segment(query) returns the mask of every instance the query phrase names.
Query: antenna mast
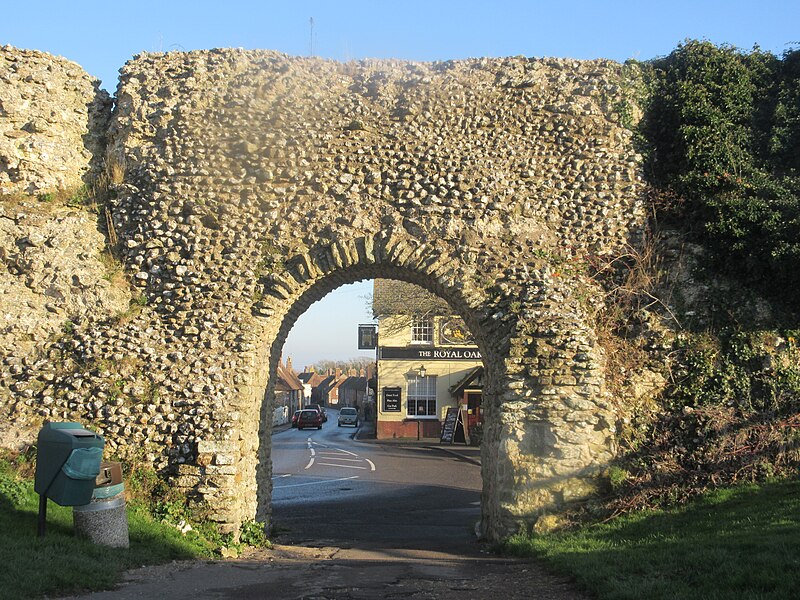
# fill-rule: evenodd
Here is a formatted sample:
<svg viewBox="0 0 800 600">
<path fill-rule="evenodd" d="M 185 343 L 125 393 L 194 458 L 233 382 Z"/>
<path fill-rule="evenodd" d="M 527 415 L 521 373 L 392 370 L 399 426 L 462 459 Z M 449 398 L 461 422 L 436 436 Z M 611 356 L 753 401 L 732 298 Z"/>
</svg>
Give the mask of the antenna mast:
<svg viewBox="0 0 800 600">
<path fill-rule="evenodd" d="M 314 21 L 313 17 L 310 17 L 309 21 L 310 27 L 310 56 L 312 56 L 313 58 L 314 52 L 313 44 L 314 28 Z"/>
</svg>

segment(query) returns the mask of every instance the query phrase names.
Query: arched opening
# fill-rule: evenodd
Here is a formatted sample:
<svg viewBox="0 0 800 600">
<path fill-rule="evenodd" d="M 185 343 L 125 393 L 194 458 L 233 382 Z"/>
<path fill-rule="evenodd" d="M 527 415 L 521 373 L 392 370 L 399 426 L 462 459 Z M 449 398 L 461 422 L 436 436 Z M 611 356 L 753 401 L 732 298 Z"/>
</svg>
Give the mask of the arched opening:
<svg viewBox="0 0 800 600">
<path fill-rule="evenodd" d="M 364 520 L 368 512 L 376 522 L 400 524 L 406 517 L 405 527 L 382 527 L 384 537 L 403 533 L 407 543 L 435 546 L 439 542 L 452 546 L 449 532 L 457 530 L 460 540 L 475 539 L 470 531 L 480 518 L 480 501 L 483 490 L 480 462 L 496 453 L 470 444 L 480 432 L 479 420 L 491 418 L 490 402 L 482 402 L 484 390 L 491 390 L 492 372 L 487 367 L 487 335 L 476 314 L 456 291 L 448 290 L 432 277 L 401 267 L 371 265 L 339 270 L 320 278 L 287 302 L 281 324 L 269 349 L 269 376 L 261 414 L 259 464 L 256 474 L 260 518 L 273 522 L 280 530 L 292 529 L 293 541 L 314 542 L 314 537 L 325 540 L 376 542 Z M 322 430 L 299 431 L 285 426 L 273 437 L 274 400 L 289 356 L 282 351 L 293 326 L 310 307 L 336 289 L 371 278 L 425 291 L 440 302 L 437 308 L 421 310 L 419 320 L 409 311 L 398 320 L 395 306 L 409 303 L 407 295 L 392 306 L 375 307 L 375 303 L 397 291 L 376 286 L 372 305 L 382 320 L 375 355 L 377 371 L 371 393 L 352 400 L 341 390 L 319 402 L 327 405 L 329 420 Z M 348 433 L 338 432 L 339 409 L 355 405 L 360 422 L 358 446 L 353 446 Z M 470 452 L 448 453 L 440 448 L 442 425 L 452 413 L 455 417 L 450 439 Z M 357 323 L 353 322 L 350 338 L 355 349 Z M 375 444 L 366 442 L 362 428 Z M 397 341 L 408 336 L 408 345 Z M 280 452 L 293 453 L 292 459 Z M 443 393 L 451 398 L 443 402 Z M 406 519 L 413 512 L 417 518 Z"/>
</svg>

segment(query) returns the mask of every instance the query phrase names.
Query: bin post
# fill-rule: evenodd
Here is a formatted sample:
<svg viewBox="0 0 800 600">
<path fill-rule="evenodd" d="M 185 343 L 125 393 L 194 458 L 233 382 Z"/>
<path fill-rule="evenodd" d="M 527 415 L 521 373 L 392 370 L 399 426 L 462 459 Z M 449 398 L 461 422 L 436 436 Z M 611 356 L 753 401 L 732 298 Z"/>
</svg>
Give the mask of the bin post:
<svg viewBox="0 0 800 600">
<path fill-rule="evenodd" d="M 47 498 L 47 496 L 43 493 L 39 495 L 39 506 L 38 519 L 37 536 L 41 538 L 45 537 L 46 529 Z"/>
</svg>

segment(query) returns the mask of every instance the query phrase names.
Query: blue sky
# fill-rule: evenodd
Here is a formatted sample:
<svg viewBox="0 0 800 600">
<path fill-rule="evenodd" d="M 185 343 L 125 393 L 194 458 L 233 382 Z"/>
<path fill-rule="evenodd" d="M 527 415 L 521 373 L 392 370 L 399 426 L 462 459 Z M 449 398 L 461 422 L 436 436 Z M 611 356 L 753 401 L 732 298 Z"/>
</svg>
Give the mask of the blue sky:
<svg viewBox="0 0 800 600">
<path fill-rule="evenodd" d="M 125 3 L 105 3 L 61 0 L 57 2 L 6 0 L 0 7 L 0 43 L 42 50 L 74 60 L 103 82 L 102 87 L 114 93 L 118 69 L 136 53 L 220 47 L 267 48 L 295 55 L 309 55 L 311 46 L 309 18 L 314 18 L 313 54 L 341 61 L 366 58 L 395 58 L 420 61 L 446 60 L 479 56 L 554 56 L 580 59 L 605 58 L 621 61 L 631 58 L 644 60 L 669 53 L 682 39 L 695 38 L 750 49 L 755 45 L 778 54 L 800 42 L 800 1 L 678 0 L 663 2 L 596 0 L 550 2 L 532 1 L 381 1 L 204 1 L 141 0 Z M 323 359 L 356 357 L 356 324 L 370 320 L 362 297 L 371 291 L 370 283 L 342 287 L 312 307 L 295 325 L 283 353 L 292 356 L 296 367 Z"/>
<path fill-rule="evenodd" d="M 74 0 L 27 2 L 6 0 L 0 9 L 0 42 L 59 54 L 78 62 L 91 74 L 102 79 L 104 88 L 114 91 L 117 70 L 136 52 L 224 47 L 269 48 L 295 55 L 308 55 L 310 50 L 309 18 L 314 17 L 314 54 L 338 60 L 378 57 L 426 61 L 483 56 L 552 56 L 578 58 L 646 59 L 669 53 L 683 38 L 699 38 L 749 49 L 755 44 L 780 54 L 788 42 L 800 42 L 800 1 L 705 0 L 660 2 L 599 0 L 569 1 L 402 1 L 291 1 L 205 1 L 140 0 L 126 3 L 103 3 Z"/>
</svg>

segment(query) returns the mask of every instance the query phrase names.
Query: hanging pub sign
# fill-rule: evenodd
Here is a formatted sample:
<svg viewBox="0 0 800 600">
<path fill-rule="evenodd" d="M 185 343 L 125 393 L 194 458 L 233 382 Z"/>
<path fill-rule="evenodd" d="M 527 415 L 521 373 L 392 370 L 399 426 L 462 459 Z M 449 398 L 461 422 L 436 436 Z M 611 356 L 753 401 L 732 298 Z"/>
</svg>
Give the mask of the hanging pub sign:
<svg viewBox="0 0 800 600">
<path fill-rule="evenodd" d="M 456 345 L 473 344 L 474 341 L 463 320 L 459 317 L 451 317 L 453 318 L 441 319 L 439 326 L 439 337 L 441 345 Z"/>
<path fill-rule="evenodd" d="M 383 412 L 401 412 L 401 387 L 384 387 L 382 391 L 383 393 Z"/>
<path fill-rule="evenodd" d="M 373 324 L 360 324 L 358 327 L 358 350 L 374 350 L 377 346 L 377 326 Z"/>
</svg>

